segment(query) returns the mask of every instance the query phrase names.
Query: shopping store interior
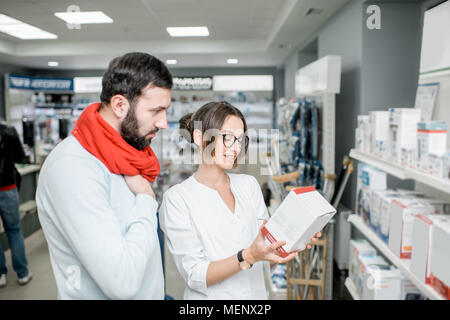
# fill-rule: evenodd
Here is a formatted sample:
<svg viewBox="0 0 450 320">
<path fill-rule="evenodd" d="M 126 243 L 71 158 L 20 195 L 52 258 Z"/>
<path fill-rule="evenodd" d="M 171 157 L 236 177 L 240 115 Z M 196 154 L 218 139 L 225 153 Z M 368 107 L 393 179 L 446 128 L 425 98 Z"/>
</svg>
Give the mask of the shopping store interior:
<svg viewBox="0 0 450 320">
<path fill-rule="evenodd" d="M 167 111 L 168 129 L 160 130 L 150 145 L 159 160 L 161 171 L 152 186 L 159 204 L 169 188 L 186 180 L 197 170 L 198 164 L 186 165 L 181 156 L 187 142 L 179 136 L 179 119 L 211 101 L 227 101 L 240 110 L 246 119 L 249 133 L 248 159 L 230 172 L 254 176 L 260 185 L 269 216 L 274 216 L 284 199 L 299 187 L 313 186 L 336 210 L 321 230 L 323 235 L 310 249 L 299 252 L 296 258 L 265 273 L 264 280 L 269 300 L 450 300 L 450 195 L 450 140 L 447 136 L 450 114 L 450 0 L 161 0 L 0 0 L 0 122 L 16 129 L 27 160 L 15 165 L 22 181 L 19 191 L 20 228 L 24 238 L 26 257 L 34 278 L 24 286 L 18 283 L 12 260 L 11 245 L 4 218 L 0 219 L 0 243 L 5 254 L 7 284 L 0 288 L 0 300 L 58 299 L 58 291 L 50 259 L 48 241 L 40 223 L 36 201 L 40 170 L 47 157 L 58 144 L 70 135 L 78 118 L 90 103 L 100 102 L 103 75 L 111 60 L 130 52 L 149 53 L 164 62 L 173 76 L 170 107 Z M 166 299 L 182 300 L 186 282 L 178 270 L 168 246 L 164 232 L 158 228 L 163 267 Z M 195 27 L 198 34 L 172 34 L 172 28 Z M 83 17 L 82 12 L 98 13 Z"/>
</svg>

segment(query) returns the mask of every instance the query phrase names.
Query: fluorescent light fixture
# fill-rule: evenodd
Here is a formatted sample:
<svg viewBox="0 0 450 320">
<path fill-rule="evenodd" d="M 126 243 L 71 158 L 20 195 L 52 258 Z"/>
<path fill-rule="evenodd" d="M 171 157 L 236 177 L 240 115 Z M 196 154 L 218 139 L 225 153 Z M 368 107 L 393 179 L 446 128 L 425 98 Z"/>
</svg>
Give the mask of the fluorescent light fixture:
<svg viewBox="0 0 450 320">
<path fill-rule="evenodd" d="M 25 40 L 38 39 L 56 39 L 57 35 L 48 32 L 18 20 L 2 14 L 0 14 L 0 32 L 5 33 L 17 38 Z"/>
<path fill-rule="evenodd" d="M 177 60 L 173 59 L 168 59 L 170 60 L 166 60 L 166 64 L 173 65 L 177 64 Z"/>
<path fill-rule="evenodd" d="M 70 24 L 95 24 L 112 23 L 114 19 L 112 19 L 101 11 L 89 11 L 83 12 L 56 12 L 54 15 L 59 18 Z"/>
<path fill-rule="evenodd" d="M 49 67 L 55 67 L 59 66 L 59 62 L 55 61 L 49 61 L 48 64 Z"/>
<path fill-rule="evenodd" d="M 209 32 L 207 27 L 205 26 L 200 26 L 198 27 L 167 27 L 166 29 L 170 36 L 175 37 L 190 37 L 205 36 L 209 36 Z"/>
<path fill-rule="evenodd" d="M 237 64 L 238 63 L 238 59 L 232 58 L 228 59 L 227 58 L 227 63 L 230 64 Z"/>
</svg>

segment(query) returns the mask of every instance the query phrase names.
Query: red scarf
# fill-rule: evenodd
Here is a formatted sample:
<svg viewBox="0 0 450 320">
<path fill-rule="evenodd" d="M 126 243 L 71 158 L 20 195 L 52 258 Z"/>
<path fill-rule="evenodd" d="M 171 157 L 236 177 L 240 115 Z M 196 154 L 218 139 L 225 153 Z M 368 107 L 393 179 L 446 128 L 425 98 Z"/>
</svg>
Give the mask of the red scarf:
<svg viewBox="0 0 450 320">
<path fill-rule="evenodd" d="M 109 125 L 99 114 L 100 103 L 93 103 L 84 110 L 75 124 L 72 134 L 87 151 L 97 158 L 113 173 L 123 175 L 141 175 L 152 183 L 159 174 L 160 168 L 159 163 L 153 151 L 149 146 L 142 150 L 138 150 L 127 143 L 116 130 Z"/>
</svg>

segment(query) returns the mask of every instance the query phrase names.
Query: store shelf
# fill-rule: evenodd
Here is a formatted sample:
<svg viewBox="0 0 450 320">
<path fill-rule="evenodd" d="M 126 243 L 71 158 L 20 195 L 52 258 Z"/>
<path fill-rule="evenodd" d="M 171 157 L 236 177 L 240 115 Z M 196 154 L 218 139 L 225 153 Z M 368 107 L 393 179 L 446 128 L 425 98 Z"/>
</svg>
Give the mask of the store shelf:
<svg viewBox="0 0 450 320">
<path fill-rule="evenodd" d="M 444 300 L 444 298 L 430 286 L 424 283 L 415 276 L 410 270 L 410 259 L 401 259 L 392 252 L 389 248 L 370 227 L 365 224 L 360 217 L 355 214 L 351 214 L 347 220 L 354 225 L 387 259 L 391 261 L 391 263 L 401 270 L 403 274 L 411 280 L 424 295 L 430 299 L 435 300 Z"/>
<path fill-rule="evenodd" d="M 353 148 L 350 152 L 350 157 L 363 162 L 397 177 L 398 178 L 403 180 L 408 178 L 406 172 L 405 168 L 374 156 L 357 150 Z"/>
<path fill-rule="evenodd" d="M 347 277 L 344 283 L 350 294 L 354 300 L 361 300 L 357 292 L 356 287 L 352 280 L 351 279 Z"/>
<path fill-rule="evenodd" d="M 450 194 L 450 180 L 445 180 L 417 170 L 409 168 L 405 168 L 388 161 L 379 158 L 379 157 L 358 151 L 359 150 L 352 149 L 350 152 L 350 157 L 368 164 L 374 167 L 386 172 L 403 180 L 406 179 L 411 179 L 429 186 L 444 192 Z"/>
</svg>

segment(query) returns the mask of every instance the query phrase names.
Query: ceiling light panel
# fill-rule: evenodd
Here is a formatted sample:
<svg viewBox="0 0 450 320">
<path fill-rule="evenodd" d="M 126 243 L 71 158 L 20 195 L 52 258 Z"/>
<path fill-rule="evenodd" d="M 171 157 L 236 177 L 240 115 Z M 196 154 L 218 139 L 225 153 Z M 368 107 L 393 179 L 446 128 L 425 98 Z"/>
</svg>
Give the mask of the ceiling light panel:
<svg viewBox="0 0 450 320">
<path fill-rule="evenodd" d="M 0 13 L 0 32 L 2 32 L 17 38 L 25 40 L 44 39 L 56 39 L 57 35 L 46 31 L 5 15 Z"/>
<path fill-rule="evenodd" d="M 113 23 L 113 19 L 108 16 L 101 11 L 89 11 L 83 12 L 55 12 L 55 16 L 61 19 L 70 24 L 96 24 Z"/>
<path fill-rule="evenodd" d="M 170 36 L 175 37 L 194 37 L 209 36 L 209 31 L 207 27 L 205 26 L 200 26 L 198 27 L 170 27 L 166 28 L 166 29 Z"/>
</svg>

